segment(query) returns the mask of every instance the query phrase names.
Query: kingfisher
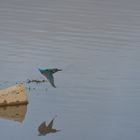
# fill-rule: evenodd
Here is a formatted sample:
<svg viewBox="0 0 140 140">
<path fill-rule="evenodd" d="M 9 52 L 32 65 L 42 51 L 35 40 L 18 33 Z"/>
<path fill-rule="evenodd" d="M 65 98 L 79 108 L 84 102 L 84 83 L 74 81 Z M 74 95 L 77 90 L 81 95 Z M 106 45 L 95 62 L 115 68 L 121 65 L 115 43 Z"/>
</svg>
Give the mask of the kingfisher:
<svg viewBox="0 0 140 140">
<path fill-rule="evenodd" d="M 59 71 L 63 71 L 61 69 L 53 68 L 51 69 L 39 69 L 40 73 L 45 76 L 53 87 L 56 88 L 55 83 L 54 85 L 54 81 L 53 74 Z"/>
</svg>

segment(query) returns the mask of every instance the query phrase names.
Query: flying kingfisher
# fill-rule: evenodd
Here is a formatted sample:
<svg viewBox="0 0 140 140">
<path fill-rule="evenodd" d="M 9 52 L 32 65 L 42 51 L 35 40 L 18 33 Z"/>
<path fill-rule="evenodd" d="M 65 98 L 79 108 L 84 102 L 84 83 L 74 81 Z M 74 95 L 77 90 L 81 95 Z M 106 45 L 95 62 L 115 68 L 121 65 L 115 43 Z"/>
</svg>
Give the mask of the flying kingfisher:
<svg viewBox="0 0 140 140">
<path fill-rule="evenodd" d="M 39 69 L 40 73 L 45 76 L 53 87 L 56 88 L 55 83 L 54 85 L 54 81 L 53 74 L 57 72 L 58 71 L 63 71 L 61 69 L 53 68 L 51 69 Z"/>
</svg>

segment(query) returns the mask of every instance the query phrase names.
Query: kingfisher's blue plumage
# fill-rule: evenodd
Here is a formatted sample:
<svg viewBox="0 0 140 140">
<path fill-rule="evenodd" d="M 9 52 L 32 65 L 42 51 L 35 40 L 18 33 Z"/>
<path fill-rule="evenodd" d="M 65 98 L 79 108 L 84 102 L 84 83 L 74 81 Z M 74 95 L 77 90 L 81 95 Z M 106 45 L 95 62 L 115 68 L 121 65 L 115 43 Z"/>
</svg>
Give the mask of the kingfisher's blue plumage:
<svg viewBox="0 0 140 140">
<path fill-rule="evenodd" d="M 53 74 L 57 72 L 58 71 L 63 71 L 61 69 L 53 68 L 51 69 L 39 69 L 40 73 L 45 76 L 53 87 L 56 87 L 54 83 L 54 81 Z"/>
</svg>

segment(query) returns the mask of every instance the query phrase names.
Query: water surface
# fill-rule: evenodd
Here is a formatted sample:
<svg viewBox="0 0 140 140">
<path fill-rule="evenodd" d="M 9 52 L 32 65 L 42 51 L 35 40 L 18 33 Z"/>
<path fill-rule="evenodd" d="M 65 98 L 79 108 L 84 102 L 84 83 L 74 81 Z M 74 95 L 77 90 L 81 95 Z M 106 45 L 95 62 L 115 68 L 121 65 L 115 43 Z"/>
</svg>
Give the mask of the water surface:
<svg viewBox="0 0 140 140">
<path fill-rule="evenodd" d="M 37 68 L 50 68 L 55 67 L 63 69 L 63 71 L 55 74 L 55 79 L 56 89 L 52 87 L 49 83 L 31 84 L 26 84 L 28 94 L 29 99 L 29 103 L 24 121 L 21 123 L 0 118 L 1 139 L 7 140 L 12 139 L 17 140 L 21 139 L 23 140 L 32 139 L 36 140 L 41 139 L 60 140 L 69 140 L 73 139 L 82 140 L 88 139 L 99 140 L 140 140 L 140 112 L 139 108 L 140 104 L 140 45 L 140 2 L 136 0 L 56 0 L 19 0 L 5 0 L 0 2 L 0 62 L 1 68 L 0 77 L 0 87 L 3 88 L 13 85 L 17 82 L 23 82 L 29 79 L 45 79 L 39 72 Z M 44 121 L 48 122 L 56 115 L 58 116 L 54 122 L 55 128 L 61 130 L 60 132 L 40 137 L 38 135 L 38 126 Z"/>
</svg>

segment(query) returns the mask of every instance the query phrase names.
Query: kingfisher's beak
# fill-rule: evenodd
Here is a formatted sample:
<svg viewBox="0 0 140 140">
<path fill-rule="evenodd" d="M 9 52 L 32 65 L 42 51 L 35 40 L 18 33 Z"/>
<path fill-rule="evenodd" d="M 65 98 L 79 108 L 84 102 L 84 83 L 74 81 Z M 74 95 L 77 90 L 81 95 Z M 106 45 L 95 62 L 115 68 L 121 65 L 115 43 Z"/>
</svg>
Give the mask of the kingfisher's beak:
<svg viewBox="0 0 140 140">
<path fill-rule="evenodd" d="M 57 69 L 57 71 L 62 71 L 62 69 Z"/>
</svg>

